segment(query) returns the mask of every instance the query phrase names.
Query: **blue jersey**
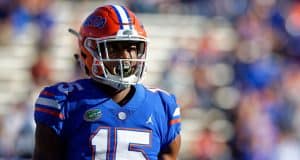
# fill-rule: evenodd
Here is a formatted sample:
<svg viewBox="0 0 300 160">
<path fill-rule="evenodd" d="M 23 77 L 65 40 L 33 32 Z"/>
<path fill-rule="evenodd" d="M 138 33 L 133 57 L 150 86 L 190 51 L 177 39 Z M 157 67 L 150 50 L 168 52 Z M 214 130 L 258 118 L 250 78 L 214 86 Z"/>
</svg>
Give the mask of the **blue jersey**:
<svg viewBox="0 0 300 160">
<path fill-rule="evenodd" d="M 134 86 L 136 90 L 132 98 L 122 107 L 108 96 L 90 79 L 83 79 L 69 83 L 60 83 L 43 89 L 38 98 L 35 105 L 35 122 L 46 125 L 54 130 L 58 136 L 65 140 L 67 148 L 67 159 L 74 160 L 157 160 L 158 152 L 173 141 L 180 132 L 180 111 L 174 96 L 161 90 L 149 89 L 140 84 Z"/>
</svg>

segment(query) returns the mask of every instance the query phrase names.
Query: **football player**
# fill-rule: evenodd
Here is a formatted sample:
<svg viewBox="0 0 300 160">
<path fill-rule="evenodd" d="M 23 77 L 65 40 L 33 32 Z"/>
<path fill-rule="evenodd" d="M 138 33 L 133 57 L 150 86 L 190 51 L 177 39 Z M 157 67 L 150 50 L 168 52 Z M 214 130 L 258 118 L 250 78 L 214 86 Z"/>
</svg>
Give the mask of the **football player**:
<svg viewBox="0 0 300 160">
<path fill-rule="evenodd" d="M 83 23 L 79 32 L 70 29 L 78 38 L 80 54 L 76 56 L 82 68 L 89 77 L 72 82 L 63 82 L 44 88 L 37 99 L 35 106 L 35 120 L 37 125 L 35 143 L 34 160 L 133 160 L 173 160 L 177 158 L 180 146 L 180 110 L 173 95 L 158 89 L 150 89 L 139 83 L 145 71 L 147 52 L 147 36 L 143 26 L 134 14 L 124 6 L 112 5 L 107 5 L 98 8 L 89 15 Z"/>
</svg>

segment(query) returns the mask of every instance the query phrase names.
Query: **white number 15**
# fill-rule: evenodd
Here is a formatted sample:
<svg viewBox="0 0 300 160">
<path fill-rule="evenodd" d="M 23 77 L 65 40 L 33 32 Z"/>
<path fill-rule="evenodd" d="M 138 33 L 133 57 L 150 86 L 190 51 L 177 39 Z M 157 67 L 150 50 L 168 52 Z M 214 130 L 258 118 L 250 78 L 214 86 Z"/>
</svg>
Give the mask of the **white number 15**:
<svg viewBox="0 0 300 160">
<path fill-rule="evenodd" d="M 93 160 L 108 160 L 109 158 L 108 149 L 109 149 L 111 145 L 113 145 L 114 151 L 113 159 L 116 160 L 145 160 L 149 159 L 142 149 L 141 150 L 133 149 L 134 146 L 145 146 L 150 147 L 151 143 L 150 142 L 151 131 L 138 130 L 118 129 L 115 130 L 114 140 L 115 142 L 114 144 L 110 144 L 110 140 L 109 138 L 112 133 L 109 128 L 102 127 L 100 128 L 99 128 L 97 133 L 91 137 L 91 142 L 93 146 Z"/>
</svg>

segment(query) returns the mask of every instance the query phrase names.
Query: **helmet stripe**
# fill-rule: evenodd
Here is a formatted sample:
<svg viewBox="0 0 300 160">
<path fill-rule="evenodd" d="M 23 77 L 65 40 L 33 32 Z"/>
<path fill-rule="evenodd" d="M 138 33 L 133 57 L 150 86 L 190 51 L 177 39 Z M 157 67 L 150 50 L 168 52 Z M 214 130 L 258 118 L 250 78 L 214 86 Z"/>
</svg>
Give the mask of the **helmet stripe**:
<svg viewBox="0 0 300 160">
<path fill-rule="evenodd" d="M 131 17 L 130 17 L 128 12 L 127 9 L 123 6 L 122 5 L 123 10 L 124 10 L 127 17 L 130 29 L 132 29 L 132 21 Z"/>
<path fill-rule="evenodd" d="M 123 28 L 121 17 L 116 7 L 117 6 L 112 5 L 112 7 L 117 15 L 119 23 L 120 23 L 120 29 L 124 29 Z"/>
<path fill-rule="evenodd" d="M 113 8 L 117 15 L 120 25 L 120 29 L 130 29 L 132 28 L 126 25 L 122 25 L 125 24 L 131 24 L 128 22 L 130 22 L 128 17 L 128 13 L 126 13 L 126 10 L 120 6 L 116 5 L 112 5 Z"/>
</svg>

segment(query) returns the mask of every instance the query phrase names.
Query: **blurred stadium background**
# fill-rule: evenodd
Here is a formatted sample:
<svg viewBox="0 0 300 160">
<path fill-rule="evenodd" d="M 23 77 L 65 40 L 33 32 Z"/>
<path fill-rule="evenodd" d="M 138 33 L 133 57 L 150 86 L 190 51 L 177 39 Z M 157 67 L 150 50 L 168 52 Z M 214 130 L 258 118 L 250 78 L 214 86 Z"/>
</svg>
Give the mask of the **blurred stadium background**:
<svg viewBox="0 0 300 160">
<path fill-rule="evenodd" d="M 126 1 L 82 0 L 0 0 L 0 155 L 1 159 L 31 159 L 34 129 L 33 118 L 33 103 L 41 87 L 60 81 L 69 81 L 82 76 L 72 54 L 77 53 L 76 39 L 66 31 L 71 27 L 78 30 L 81 22 L 89 12 L 97 6 L 110 3 L 126 5 L 135 12 L 144 24 L 150 38 L 148 72 L 144 82 L 149 86 L 162 88 L 175 93 L 182 108 L 183 125 L 182 129 L 182 147 L 179 159 L 186 160 L 300 160 L 300 62 L 300 0 L 130 0 Z"/>
</svg>

